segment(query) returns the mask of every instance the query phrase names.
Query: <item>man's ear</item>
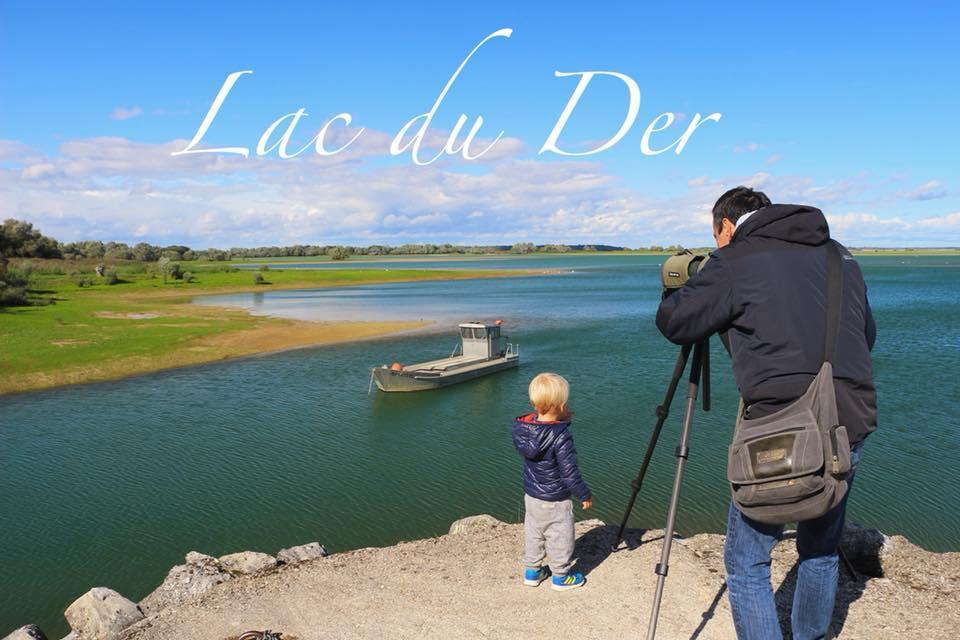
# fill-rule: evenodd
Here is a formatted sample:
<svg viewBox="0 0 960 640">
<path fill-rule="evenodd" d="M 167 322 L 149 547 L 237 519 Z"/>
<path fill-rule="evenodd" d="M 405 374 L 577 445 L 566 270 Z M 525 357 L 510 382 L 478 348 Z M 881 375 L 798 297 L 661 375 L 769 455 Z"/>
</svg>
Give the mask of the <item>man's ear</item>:
<svg viewBox="0 0 960 640">
<path fill-rule="evenodd" d="M 729 218 L 722 218 L 721 227 L 717 235 L 717 241 L 718 247 L 724 247 L 731 242 L 736 226 Z"/>
</svg>

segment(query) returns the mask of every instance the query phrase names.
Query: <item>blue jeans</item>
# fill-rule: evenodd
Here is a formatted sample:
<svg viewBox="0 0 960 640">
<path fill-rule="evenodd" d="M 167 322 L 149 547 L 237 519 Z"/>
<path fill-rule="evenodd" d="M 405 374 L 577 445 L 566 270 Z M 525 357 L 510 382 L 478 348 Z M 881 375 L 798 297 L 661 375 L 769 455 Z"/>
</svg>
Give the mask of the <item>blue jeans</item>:
<svg viewBox="0 0 960 640">
<path fill-rule="evenodd" d="M 784 526 L 759 523 L 743 515 L 731 501 L 729 512 L 724 557 L 728 595 L 738 640 L 778 640 L 782 638 L 770 576 L 771 552 L 782 536 Z M 851 469 L 848 479 L 850 486 L 842 502 L 821 517 L 798 523 L 796 542 L 799 558 L 791 618 L 793 640 L 808 640 L 824 638 L 831 622 L 838 582 L 838 547 L 844 524 L 846 506 L 863 443 L 859 442 L 851 450 Z"/>
</svg>

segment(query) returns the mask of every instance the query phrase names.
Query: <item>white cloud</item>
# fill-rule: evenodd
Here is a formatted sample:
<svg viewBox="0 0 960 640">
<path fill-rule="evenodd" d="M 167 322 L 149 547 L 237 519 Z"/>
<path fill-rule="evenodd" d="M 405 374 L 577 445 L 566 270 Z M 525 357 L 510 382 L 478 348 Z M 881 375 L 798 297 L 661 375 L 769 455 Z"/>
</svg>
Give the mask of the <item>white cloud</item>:
<svg viewBox="0 0 960 640">
<path fill-rule="evenodd" d="M 941 216 L 924 218 L 915 223 L 921 227 L 936 229 L 956 229 L 960 230 L 960 212 L 955 212 Z"/>
<path fill-rule="evenodd" d="M 519 241 L 620 244 L 629 246 L 682 244 L 709 246 L 712 202 L 724 191 L 740 183 L 767 191 L 776 201 L 812 204 L 824 208 L 839 239 L 849 244 L 960 243 L 956 215 L 924 218 L 884 214 L 862 205 L 863 195 L 875 192 L 878 185 L 863 175 L 822 183 L 809 177 L 758 172 L 751 175 L 691 178 L 681 194 L 668 196 L 631 189 L 595 161 L 530 159 L 520 155 L 524 145 L 518 139 L 501 139 L 502 150 L 475 164 L 447 158 L 424 168 L 385 155 L 390 135 L 368 130 L 345 154 L 324 158 L 309 153 L 292 160 L 207 154 L 172 157 L 170 152 L 184 148 L 183 139 L 152 145 L 116 137 L 86 138 L 63 143 L 57 154 L 45 155 L 13 141 L 0 141 L 0 202 L 0 218 L 15 217 L 33 221 L 43 232 L 66 241 L 89 238 L 186 244 L 197 248 L 307 243 L 397 244 L 416 241 L 497 244 Z"/>
<path fill-rule="evenodd" d="M 952 194 L 943 187 L 942 183 L 936 180 L 931 180 L 911 190 L 901 192 L 898 194 L 901 198 L 920 201 L 937 199 L 947 197 Z"/>
<path fill-rule="evenodd" d="M 114 120 L 125 120 L 137 117 L 143 113 L 143 109 L 137 105 L 129 108 L 121 107 L 115 108 L 110 114 L 110 118 Z"/>
<path fill-rule="evenodd" d="M 745 153 L 757 151 L 763 147 L 763 145 L 756 143 L 749 143 L 744 145 L 736 146 L 733 149 L 734 153 Z"/>
</svg>

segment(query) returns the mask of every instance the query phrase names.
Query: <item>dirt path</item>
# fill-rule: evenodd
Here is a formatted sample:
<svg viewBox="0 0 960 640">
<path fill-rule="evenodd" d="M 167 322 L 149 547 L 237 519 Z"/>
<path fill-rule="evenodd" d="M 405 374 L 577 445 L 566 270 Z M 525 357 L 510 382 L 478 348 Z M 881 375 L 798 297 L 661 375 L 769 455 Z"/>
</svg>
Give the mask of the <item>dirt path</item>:
<svg viewBox="0 0 960 640">
<path fill-rule="evenodd" d="M 501 525 L 437 538 L 339 554 L 258 577 L 246 577 L 223 583 L 197 601 L 163 610 L 126 631 L 123 640 L 227 640 L 250 628 L 282 631 L 284 640 L 347 638 L 486 638 L 509 639 L 554 638 L 644 638 L 656 579 L 653 572 L 662 544 L 656 532 L 645 534 L 641 546 L 635 547 L 639 532 L 630 535 L 634 548 L 609 554 L 614 528 L 595 521 L 578 524 L 578 557 L 589 582 L 584 588 L 564 593 L 553 592 L 546 583 L 535 589 L 521 585 L 517 558 L 522 544 L 522 525 Z M 960 604 L 956 591 L 918 588 L 887 578 L 856 582 L 842 572 L 839 602 L 834 615 L 834 627 L 844 639 L 956 638 L 960 622 Z M 663 639 L 735 639 L 724 586 L 721 556 L 722 536 L 700 535 L 674 544 L 657 637 Z M 781 602 L 789 601 L 790 580 L 782 581 L 795 560 L 791 542 L 779 545 L 773 568 Z M 952 578 L 956 582 L 958 554 L 944 554 L 951 564 Z M 919 550 L 936 567 L 941 556 Z"/>
</svg>

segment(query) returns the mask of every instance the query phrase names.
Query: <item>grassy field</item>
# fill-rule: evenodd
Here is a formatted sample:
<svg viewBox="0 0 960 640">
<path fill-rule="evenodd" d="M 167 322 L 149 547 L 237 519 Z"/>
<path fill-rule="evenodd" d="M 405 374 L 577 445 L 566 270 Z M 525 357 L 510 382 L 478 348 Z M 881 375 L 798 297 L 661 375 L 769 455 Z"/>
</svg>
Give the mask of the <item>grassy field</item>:
<svg viewBox="0 0 960 640">
<path fill-rule="evenodd" d="M 362 339 L 417 327 L 422 323 L 389 322 L 317 323 L 253 316 L 242 310 L 194 305 L 189 302 L 196 295 L 411 281 L 518 275 L 517 271 L 370 269 L 239 271 L 220 264 L 187 263 L 195 280 L 188 283 L 181 280 L 164 280 L 144 265 L 132 263 L 115 266 L 122 281 L 110 286 L 93 273 L 93 264 L 31 260 L 34 271 L 31 288 L 38 305 L 0 309 L 0 393 L 20 392 L 62 385 L 117 378 L 152 371 L 301 346 Z M 253 284 L 258 272 L 267 283 Z"/>
</svg>

